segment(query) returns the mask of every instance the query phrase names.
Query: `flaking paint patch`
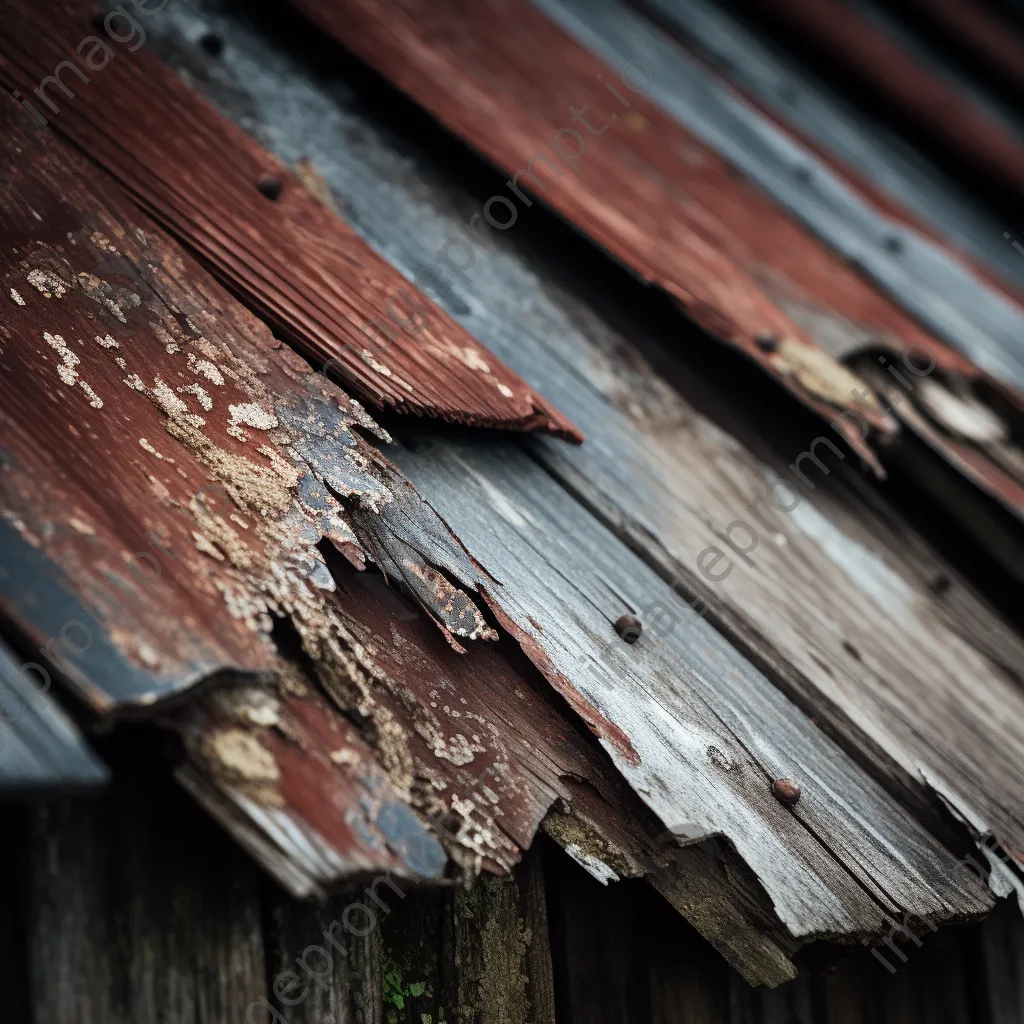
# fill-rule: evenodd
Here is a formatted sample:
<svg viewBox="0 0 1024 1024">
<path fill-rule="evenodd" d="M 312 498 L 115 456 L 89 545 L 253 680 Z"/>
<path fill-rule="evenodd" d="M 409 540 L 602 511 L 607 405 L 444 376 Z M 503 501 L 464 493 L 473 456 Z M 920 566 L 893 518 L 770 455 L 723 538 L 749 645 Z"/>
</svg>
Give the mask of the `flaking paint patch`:
<svg viewBox="0 0 1024 1024">
<path fill-rule="evenodd" d="M 96 335 L 94 339 L 96 343 L 105 349 L 119 348 L 119 344 L 109 333 L 103 336 Z"/>
<path fill-rule="evenodd" d="M 203 752 L 213 773 L 229 784 L 237 787 L 260 803 L 283 807 L 284 800 L 278 787 L 281 779 L 280 769 L 273 755 L 263 746 L 255 735 L 241 728 L 230 728 L 217 731 L 206 737 Z"/>
<path fill-rule="evenodd" d="M 12 288 L 10 290 L 10 295 L 12 299 L 17 305 L 21 306 L 25 306 L 26 304 L 24 300 L 16 289 Z"/>
<path fill-rule="evenodd" d="M 279 425 L 279 421 L 275 415 L 256 403 L 229 404 L 229 411 L 231 419 L 231 426 L 235 427 L 242 425 L 265 431 L 276 429 Z"/>
<path fill-rule="evenodd" d="M 88 383 L 81 379 L 76 368 L 81 362 L 80 357 L 68 347 L 62 335 L 53 335 L 48 332 L 44 332 L 43 337 L 46 342 L 59 356 L 61 363 L 57 368 L 58 375 L 63 383 L 72 388 L 78 385 L 87 395 L 91 407 L 99 409 L 103 408 L 103 402 Z"/>
<path fill-rule="evenodd" d="M 217 386 L 224 386 L 225 382 L 223 374 L 216 364 L 207 359 L 197 359 L 191 351 L 187 356 L 189 368 L 195 373 L 201 375 Z M 219 355 L 216 350 L 211 348 L 214 353 Z M 198 342 L 192 342 L 198 346 Z"/>
<path fill-rule="evenodd" d="M 198 383 L 194 383 L 177 389 L 179 393 L 186 393 L 194 395 L 196 397 L 204 411 L 208 412 L 213 409 L 213 401 L 208 392 Z"/>
<path fill-rule="evenodd" d="M 67 288 L 64 282 L 54 272 L 36 268 L 29 272 L 26 280 L 46 298 L 61 298 L 67 293 Z"/>
</svg>

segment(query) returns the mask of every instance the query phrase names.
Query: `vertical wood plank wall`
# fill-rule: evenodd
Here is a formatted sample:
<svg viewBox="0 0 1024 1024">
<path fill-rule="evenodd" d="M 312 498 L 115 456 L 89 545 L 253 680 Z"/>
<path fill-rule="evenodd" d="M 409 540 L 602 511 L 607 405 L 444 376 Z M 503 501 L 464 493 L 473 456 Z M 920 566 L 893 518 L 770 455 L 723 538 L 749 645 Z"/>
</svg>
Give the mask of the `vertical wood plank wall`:
<svg viewBox="0 0 1024 1024">
<path fill-rule="evenodd" d="M 363 885 L 320 906 L 296 902 L 267 879 L 156 766 L 151 754 L 148 769 L 117 773 L 114 788 L 98 799 L 62 799 L 29 807 L 5 806 L 0 865 L 5 890 L 0 905 L 0 1002 L 4 1024 L 541 1024 L 1016 1024 L 1024 1020 L 1024 922 L 1017 907 L 1005 903 L 988 920 L 966 928 L 947 929 L 900 947 L 907 960 L 883 948 L 894 974 L 867 951 L 816 950 L 796 981 L 773 991 L 752 989 L 643 881 L 600 885 L 543 836 L 511 879 L 485 877 L 471 887 L 398 893 L 386 883 L 375 886 L 376 902 Z M 357 900 L 377 911 L 379 926 L 358 937 L 335 925 Z M 316 979 L 302 973 L 302 958 Z"/>
</svg>

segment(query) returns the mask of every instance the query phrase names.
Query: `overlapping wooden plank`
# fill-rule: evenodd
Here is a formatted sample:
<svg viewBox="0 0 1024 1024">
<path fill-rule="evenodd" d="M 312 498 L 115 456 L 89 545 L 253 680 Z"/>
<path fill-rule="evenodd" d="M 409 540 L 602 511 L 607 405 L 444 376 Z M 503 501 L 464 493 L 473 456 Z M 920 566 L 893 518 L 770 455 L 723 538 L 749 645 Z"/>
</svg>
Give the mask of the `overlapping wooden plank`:
<svg viewBox="0 0 1024 1024">
<path fill-rule="evenodd" d="M 486 6 L 449 0 L 441 4 L 407 0 L 388 8 L 363 0 L 334 4 L 301 0 L 295 5 L 513 177 L 470 224 L 459 254 L 448 259 L 448 273 L 469 270 L 477 222 L 506 230 L 537 199 L 546 202 L 646 280 L 664 287 L 708 333 L 739 348 L 819 414 L 833 419 L 835 408 L 849 405 L 850 382 L 841 366 L 815 346 L 805 329 L 767 291 L 726 242 L 731 230 L 706 195 L 725 188 L 724 204 L 739 204 L 748 218 L 770 204 L 757 190 L 732 183 L 727 169 L 697 143 L 694 137 L 642 95 L 652 86 L 642 66 L 620 60 L 615 70 L 586 52 L 526 0 L 509 0 Z M 874 405 L 868 391 L 863 414 L 882 435 L 893 433 L 894 422 Z M 850 441 L 868 460 L 873 457 L 863 438 L 850 434 Z M 763 344 L 768 334 L 780 339 L 778 351 Z"/>
<path fill-rule="evenodd" d="M 0 44 L 0 74 L 31 98 L 24 101 L 34 113 L 74 139 L 92 157 L 112 172 L 157 220 L 203 256 L 228 286 L 284 333 L 306 357 L 374 405 L 459 422 L 524 430 L 541 429 L 580 440 L 575 428 L 415 288 L 403 280 L 296 177 L 237 128 L 224 122 L 203 100 L 139 46 L 146 29 L 141 22 L 129 41 L 123 15 L 112 14 L 99 28 L 91 19 L 94 6 L 84 0 L 73 5 L 8 4 Z M 78 94 L 64 83 L 75 78 Z M 59 63 L 59 76 L 47 78 Z"/>
<path fill-rule="evenodd" d="M 175 717 L 171 724 L 183 734 L 190 762 L 179 769 L 179 780 L 276 879 L 297 898 L 320 897 L 350 880 L 385 875 L 421 885 L 442 880 L 448 860 L 442 845 L 426 829 L 376 760 L 372 749 L 346 719 L 294 667 L 280 665 L 278 687 L 243 685 L 226 687 Z"/>
<path fill-rule="evenodd" d="M 26 217 L 39 213 L 33 245 L 9 269 L 11 339 L 50 335 L 16 349 L 4 366 L 7 460 L 4 526 L 18 561 L 4 581 L 8 614 L 49 651 L 61 670 L 100 709 L 152 703 L 217 674 L 248 677 L 234 698 L 220 692 L 181 716 L 192 763 L 181 772 L 182 783 L 292 892 L 319 894 L 345 879 L 379 870 L 436 880 L 446 859 L 411 808 L 440 819 L 438 827 L 465 872 L 511 869 L 556 799 L 603 842 L 621 872 L 650 876 L 686 914 L 702 899 L 720 906 L 704 930 L 760 980 L 778 981 L 791 970 L 785 952 L 759 931 L 756 886 L 730 883 L 699 856 L 680 854 L 682 868 L 659 845 L 660 827 L 590 747 L 517 669 L 485 651 L 458 657 L 458 638 L 495 636 L 476 610 L 412 547 L 387 551 L 374 538 L 372 518 L 357 517 L 366 548 L 351 528 L 353 511 L 363 498 L 376 508 L 412 488 L 349 427 L 377 430 L 359 407 L 268 340 L 263 330 L 90 170 L 8 104 L 5 142 L 33 158 L 20 164 L 6 215 L 13 239 Z M 368 549 L 419 598 L 395 621 L 388 602 L 348 577 Z M 270 632 L 274 619 L 291 621 L 312 667 L 290 686 Z M 114 249 L 120 290 L 77 268 L 81 250 Z M 61 473 L 57 457 L 68 437 L 108 483 L 98 493 L 85 474 Z M 123 563 L 125 539 L 142 535 L 154 547 L 143 572 L 107 577 Z M 362 726 L 359 734 L 312 689 L 318 682 Z M 46 402 L 49 433 L 30 431 L 26 408 Z M 58 214 L 69 245 L 47 249 L 47 231 Z M 462 551 L 439 521 L 432 529 L 435 545 Z M 330 571 L 315 545 L 323 535 L 336 544 Z M 568 777 L 604 794 L 592 810 L 588 791 L 577 794 Z M 38 355 L 52 349 L 65 376 Z"/>
<path fill-rule="evenodd" d="M 576 457 L 588 456 L 570 482 L 591 481 L 609 520 L 621 524 L 669 579 L 678 572 L 679 588 L 700 587 L 721 626 L 746 643 L 780 680 L 790 677 L 789 658 L 800 667 L 797 676 L 830 692 L 839 686 L 807 652 L 808 645 L 839 677 L 843 690 L 855 693 L 864 671 L 841 643 L 859 618 L 848 606 L 865 602 L 870 625 L 856 628 L 848 641 L 860 652 L 890 608 L 877 609 L 878 592 L 858 591 L 858 582 L 840 574 L 811 528 L 804 539 L 776 526 L 765 533 L 799 549 L 791 561 L 772 557 L 746 579 L 735 569 L 729 587 L 744 579 L 738 598 L 727 600 L 728 588 L 707 586 L 694 567 L 703 547 L 722 542 L 715 536 L 761 494 L 773 467 L 739 446 L 691 406 L 677 401 L 591 308 L 564 294 L 555 264 L 523 256 L 512 234 L 489 237 L 480 247 L 470 289 L 453 285 L 451 296 L 465 322 L 557 396 L 573 400 L 573 414 L 585 422 L 592 438 Z M 327 95 L 314 78 L 253 32 L 236 33 L 216 95 L 228 109 L 256 111 L 260 124 L 274 126 L 283 152 L 296 152 L 306 134 L 302 120 L 289 121 L 283 112 L 300 108 L 319 127 L 317 161 L 337 169 L 328 178 L 337 195 L 352 205 L 369 236 L 408 274 L 469 216 L 474 203 L 356 108 L 356 101 Z M 901 658 L 883 678 L 887 686 L 919 678 L 921 692 L 929 692 L 933 673 L 944 681 L 943 700 L 925 711 L 957 718 L 967 680 L 1011 703 L 1006 718 L 1015 720 L 1015 692 L 989 658 L 1009 667 L 1020 663 L 1019 645 L 966 590 L 952 615 L 927 587 L 942 566 L 901 523 L 899 546 L 911 561 L 897 574 L 918 589 L 906 613 L 924 622 L 883 641 Z M 882 509 L 872 513 L 862 498 L 845 494 L 827 499 L 826 514 L 852 501 L 857 512 L 840 520 L 858 542 L 857 557 L 874 550 L 889 564 L 894 546 L 882 542 L 895 520 Z M 919 793 L 923 784 L 913 765 L 910 779 L 871 743 L 864 758 L 897 790 Z M 820 611 L 802 600 L 795 634 L 787 618 L 807 574 L 814 578 Z M 962 749 L 947 754 L 954 771 L 979 769 L 989 754 L 984 759 Z M 707 472 L 690 473 L 705 458 L 696 454 L 694 438 L 704 438 L 711 449 Z M 971 654 L 983 631 L 1003 653 Z M 795 448 L 773 468 L 782 468 L 814 438 L 799 437 Z M 770 642 L 780 627 L 794 641 L 778 651 Z M 833 478 L 815 478 L 818 496 L 829 490 Z M 737 487 L 721 493 L 722 482 L 739 473 Z M 509 322 L 506 302 L 518 306 L 518 320 Z M 856 750 L 862 734 L 854 730 L 846 739 Z M 199 27 L 190 15 L 182 21 L 196 35 Z M 1006 784 L 1012 788 L 1014 769 L 1007 764 Z M 756 556 L 771 554 L 767 538 Z M 950 725 L 941 729 L 969 740 Z M 394 229 L 396 207 L 403 230 Z"/>
<path fill-rule="evenodd" d="M 964 162 L 972 165 L 1019 199 L 1024 193 L 1024 143 L 971 97 L 935 74 L 872 19 L 868 13 L 851 4 L 827 0 L 812 3 L 805 0 L 769 0 L 762 8 L 788 30 L 815 46 L 818 52 L 845 70 L 851 79 L 898 108 L 902 115 Z"/>
<path fill-rule="evenodd" d="M 106 782 L 109 774 L 103 762 L 91 751 L 79 730 L 49 694 L 52 680 L 48 671 L 37 664 L 19 661 L 5 645 L 0 644 L 0 792 L 4 795 L 48 789 L 60 789 L 97 786 Z M 5 571 L 0 562 L 0 576 Z"/>
<path fill-rule="evenodd" d="M 926 234 L 945 239 L 1019 290 L 1024 287 L 1024 259 L 1004 238 L 1005 224 L 912 147 L 904 137 L 859 110 L 853 98 L 830 88 L 721 6 L 705 0 L 651 0 L 644 8 L 672 34 L 701 56 L 767 114 L 793 130 L 815 152 L 843 174 L 849 183 L 854 180 L 877 209 L 892 216 L 897 224 L 911 216 L 915 225 Z M 812 194 L 819 189 L 813 170 L 805 189 Z M 916 258 L 910 250 L 908 260 Z"/>
<path fill-rule="evenodd" d="M 828 245 L 847 257 L 847 264 L 791 224 L 781 209 L 758 209 L 755 216 L 709 197 L 705 203 L 716 211 L 743 248 L 738 256 L 767 291 L 826 351 L 843 358 L 864 349 L 888 350 L 892 355 L 921 351 L 923 363 L 933 358 L 940 376 L 947 376 L 955 389 L 978 392 L 980 403 L 1003 409 L 1007 438 L 1019 432 L 1024 406 L 1020 377 L 1014 369 L 1023 352 L 1019 339 L 1024 313 L 1014 297 L 1000 290 L 952 252 L 881 210 L 805 147 L 772 124 L 618 0 L 585 5 L 572 0 L 539 0 L 539 5 L 610 62 L 630 52 L 651 68 L 653 97 L 720 153 L 732 160 Z M 955 430 L 919 431 L 919 435 L 980 487 L 1019 516 L 1024 516 L 1020 490 L 1024 475 L 1013 463 L 1024 456 L 1013 441 L 1009 460 L 975 445 L 971 459 L 961 459 Z M 658 10 L 671 11 L 674 22 L 686 22 L 674 0 L 659 0 Z M 881 288 L 879 292 L 854 269 L 862 266 Z M 916 418 L 901 417 L 904 423 L 916 430 Z M 900 305 L 926 325 L 925 331 Z M 939 339 L 958 345 L 959 354 Z"/>
<path fill-rule="evenodd" d="M 99 711 L 121 703 L 149 704 L 225 668 L 256 674 L 267 671 L 274 654 L 269 635 L 273 615 L 293 614 L 307 637 L 333 634 L 320 596 L 333 585 L 316 543 L 324 536 L 359 567 L 364 556 L 346 520 L 342 502 L 381 504 L 399 481 L 385 459 L 360 437 L 357 428 L 386 437 L 361 408 L 279 342 L 132 207 L 124 195 L 9 100 L 2 104 L 4 165 L 11 177 L 3 208 L 3 350 L 0 368 L 5 466 L 2 480 L 8 573 L 0 582 L 8 614 Z M 484 628 L 475 608 L 422 591 L 420 596 L 449 635 L 473 636 Z"/>
<path fill-rule="evenodd" d="M 881 932 L 890 914 L 919 913 L 932 919 L 984 910 L 980 893 L 954 871 L 954 859 L 647 567 L 582 509 L 541 467 L 519 451 L 441 442 L 397 459 L 429 502 L 443 514 L 474 559 L 448 560 L 420 524 L 421 510 L 409 504 L 389 506 L 379 522 L 484 597 L 503 626 L 517 638 L 551 684 L 586 720 L 627 780 L 662 821 L 690 840 L 721 834 L 754 871 L 788 930 L 797 937 Z M 612 625 L 622 614 L 642 610 L 653 619 L 655 607 L 673 623 L 630 647 L 617 638 Z M 771 782 L 779 778 L 800 779 L 805 795 L 789 810 L 771 795 Z"/>
</svg>

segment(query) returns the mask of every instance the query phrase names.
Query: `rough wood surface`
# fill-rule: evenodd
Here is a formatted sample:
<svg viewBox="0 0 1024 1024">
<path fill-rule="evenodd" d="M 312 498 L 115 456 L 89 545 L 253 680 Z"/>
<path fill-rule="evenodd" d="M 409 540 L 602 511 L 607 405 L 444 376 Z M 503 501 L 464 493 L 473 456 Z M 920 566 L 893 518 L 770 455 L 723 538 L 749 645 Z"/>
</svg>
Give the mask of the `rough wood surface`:
<svg viewBox="0 0 1024 1024">
<path fill-rule="evenodd" d="M 26 663 L 0 642 L 0 791 L 5 795 L 97 786 L 107 782 L 109 774 L 104 764 L 92 751 L 76 726 L 49 693 L 52 680 L 35 669 L 26 669 Z"/>
<path fill-rule="evenodd" d="M 582 42 L 613 64 L 632 57 L 651 69 L 651 96 L 718 155 L 727 159 L 773 196 L 779 204 L 744 202 L 742 189 L 727 181 L 711 189 L 711 172 L 703 171 L 704 190 L 687 189 L 721 220 L 723 246 L 822 349 L 845 361 L 871 393 L 882 394 L 849 358 L 865 350 L 899 359 L 910 353 L 920 367 L 934 361 L 933 387 L 946 385 L 970 395 L 1002 424 L 1007 439 L 1020 436 L 1024 422 L 1024 376 L 1019 371 L 1024 350 L 1020 342 L 1024 313 L 1019 298 L 990 280 L 949 247 L 927 236 L 878 201 L 726 87 L 701 63 L 680 50 L 620 0 L 537 0 L 539 5 Z M 963 458 L 963 438 L 948 430 L 919 429 L 918 420 L 902 418 L 902 422 L 959 468 L 970 481 L 1024 518 L 1024 454 L 1014 440 L 1010 462 L 974 443 Z M 677 24 L 689 26 L 689 9 L 675 0 L 656 0 L 655 7 Z M 885 404 L 898 418 L 900 410 Z"/>
<path fill-rule="evenodd" d="M 661 851 L 656 824 L 615 825 L 644 810 L 522 671 L 485 651 L 467 654 L 455 638 L 492 634 L 467 598 L 452 611 L 457 592 L 412 548 L 384 549 L 374 538 L 373 515 L 358 517 L 361 545 L 337 497 L 362 495 L 377 506 L 411 490 L 374 450 L 347 428 L 376 429 L 354 404 L 324 382 L 314 383 L 260 327 L 51 139 L 34 136 L 12 113 L 8 144 L 39 156 L 11 194 L 30 192 L 35 205 L 49 213 L 42 199 L 57 194 L 87 225 L 80 230 L 118 239 L 117 268 L 134 286 L 120 291 L 126 323 L 74 289 L 77 251 L 54 252 L 48 298 L 37 286 L 11 299 L 12 329 L 68 339 L 76 360 L 72 382 L 30 371 L 48 343 L 41 339 L 17 373 L 7 364 L 11 462 L 5 495 L 12 520 L 2 525 L 24 565 L 5 582 L 12 615 L 32 636 L 58 635 L 73 620 L 89 630 L 92 644 L 72 633 L 67 675 L 99 708 L 119 702 L 147 705 L 219 672 L 249 677 L 236 701 L 219 694 L 181 718 L 194 763 L 181 781 L 290 891 L 317 894 L 350 876 L 393 867 L 433 879 L 444 867 L 438 846 L 411 858 L 404 841 L 426 839 L 408 803 L 431 815 L 456 815 L 450 847 L 469 871 L 510 869 L 556 799 L 593 818 L 562 780 L 570 774 L 594 786 L 619 813 L 603 815 L 598 830 L 635 873 L 665 872 L 664 885 L 685 914 L 699 901 Z M 731 908 L 730 886 L 699 862 L 692 868 L 703 895 L 723 908 L 706 919 L 729 921 L 729 929 L 704 927 L 729 954 L 762 961 L 757 977 L 778 980 L 792 968 L 745 905 Z M 395 597 L 390 606 L 346 573 L 344 557 L 332 557 L 332 571 L 315 545 L 323 534 L 359 566 L 369 549 L 424 604 L 406 606 Z M 222 422 L 195 425 L 235 399 L 280 421 L 272 441 L 306 465 L 274 482 L 285 456 Z M 83 425 L 103 439 L 81 450 L 109 483 L 110 504 L 58 468 L 58 454 Z M 270 633 L 275 618 L 293 623 L 303 652 L 313 661 L 307 679 L 289 688 Z M 143 580 L 102 589 L 129 532 L 152 550 Z M 50 436 L 34 433 L 26 410 L 44 400 L 55 407 Z M 361 736 L 309 689 L 318 682 L 338 707 L 356 718 Z M 435 544 L 461 551 L 443 524 L 428 525 Z M 199 387 L 212 409 L 194 401 L 198 351 L 208 365 Z M 211 471 L 216 482 L 210 505 L 195 500 Z M 204 322 L 206 334 L 187 336 L 171 310 L 186 325 Z M 74 516 L 48 512 L 58 492 Z M 75 381 L 95 382 L 99 410 Z M 395 601 L 415 623 L 393 622 Z M 178 330 L 167 342 L 154 316 Z M 29 278 L 35 271 L 18 263 L 9 273 Z"/>
<path fill-rule="evenodd" d="M 265 994 L 264 947 L 259 908 L 260 879 L 256 868 L 165 778 L 160 780 L 138 763 L 146 757 L 137 749 L 130 765 L 121 761 L 118 788 L 95 804 L 67 800 L 40 806 L 32 812 L 28 943 L 33 1024 L 134 1024 L 139 1021 L 162 1021 L 168 1024 L 201 1024 L 244 1019 L 246 1005 Z"/>
<path fill-rule="evenodd" d="M 387 918 L 382 929 L 383 1018 L 390 1024 L 421 1024 L 425 1020 L 458 1024 L 555 1024 L 555 990 L 550 953 L 543 863 L 538 851 L 532 851 L 513 876 L 480 878 L 469 888 L 411 895 Z"/>
<path fill-rule="evenodd" d="M 270 636 L 274 616 L 291 615 L 304 644 L 343 673 L 362 679 L 350 652 L 342 649 L 326 598 L 333 584 L 317 544 L 323 537 L 359 568 L 365 556 L 346 519 L 345 503 L 385 504 L 401 479 L 358 431 L 387 437 L 358 404 L 306 365 L 133 208 L 119 189 L 6 97 L 1 105 L 3 163 L 10 175 L 0 222 L 4 236 L 0 384 L 4 447 L 2 531 L 8 572 L 0 580 L 0 595 L 10 616 L 98 711 L 124 704 L 144 707 L 228 668 L 258 677 L 271 671 L 276 650 Z M 424 585 L 415 593 L 452 640 L 489 633 L 472 604 Z"/>
<path fill-rule="evenodd" d="M 754 571 L 739 564 L 725 584 L 708 585 L 695 570 L 696 556 L 738 517 L 760 526 L 746 507 L 763 495 L 766 480 L 789 464 L 816 437 L 809 422 L 772 452 L 745 448 L 690 402 L 682 403 L 592 306 L 566 294 L 559 266 L 517 243 L 511 232 L 482 246 L 470 288 L 454 288 L 451 303 L 465 323 L 558 400 L 570 399 L 574 417 L 584 417 L 591 440 L 576 453 L 573 476 L 553 446 L 539 445 L 543 458 L 575 488 L 581 479 L 609 511 L 606 518 L 693 601 L 692 584 L 713 609 L 715 618 L 795 694 L 811 694 L 804 706 L 829 710 L 821 694 L 846 693 L 856 716 L 866 673 L 842 642 L 890 666 L 877 681 L 876 699 L 906 684 L 922 696 L 906 700 L 934 722 L 941 748 L 927 755 L 936 763 L 1003 777 L 991 791 L 1006 787 L 1000 818 L 1013 810 L 1014 767 L 991 761 L 1000 754 L 956 727 L 966 695 L 958 679 L 970 679 L 1005 702 L 1008 721 L 1018 716 L 1019 695 L 1002 670 L 1021 664 L 1020 644 L 960 582 L 954 582 L 955 608 L 928 587 L 947 567 L 887 510 L 845 487 L 830 495 L 835 478 L 809 469 L 826 524 L 836 515 L 841 544 L 814 530 L 818 517 L 794 531 L 783 516 L 763 531 Z M 318 161 L 338 168 L 332 184 L 357 213 L 364 230 L 407 275 L 471 214 L 475 203 L 426 159 L 383 127 L 352 98 L 330 94 L 316 75 L 252 31 L 239 30 L 212 91 L 225 110 L 255 112 L 265 134 L 271 125 L 283 153 L 294 152 L 310 134 L 302 121 L 287 120 L 283 111 L 302 109 L 317 126 Z M 909 773 L 876 743 L 878 721 L 886 730 L 901 725 L 886 710 L 865 712 L 871 728 L 867 736 L 841 716 L 835 732 L 873 772 L 923 812 L 932 799 L 912 761 Z M 913 590 L 903 617 L 893 624 L 883 588 L 870 589 L 871 577 L 855 574 L 858 560 L 877 565 L 871 556 L 893 568 L 895 592 Z M 222 15 L 198 24 L 184 12 L 174 28 L 212 25 L 225 34 L 232 22 Z M 532 511 L 532 478 L 508 492 L 511 500 Z M 758 408 L 746 420 L 769 434 L 778 416 Z M 176 53 L 200 74 L 203 64 L 181 43 Z M 692 376 L 692 394 L 704 398 L 711 382 Z M 846 543 L 851 556 L 843 570 L 831 559 Z M 935 679 L 943 680 L 944 704 L 930 699 Z M 724 395 L 720 406 L 737 419 L 737 402 Z M 601 635 L 615 645 L 609 618 L 602 616 Z M 817 602 L 803 601 L 806 586 L 813 586 Z M 792 603 L 801 605 L 790 625 Z M 926 748 L 912 735 L 916 753 Z M 942 736 L 958 736 L 951 747 Z"/>
<path fill-rule="evenodd" d="M 628 781 L 664 823 L 692 840 L 719 834 L 727 838 L 759 878 L 787 929 L 796 937 L 878 932 L 890 914 L 909 910 L 929 917 L 980 912 L 987 902 L 954 865 L 954 860 L 651 570 L 588 514 L 540 467 L 519 451 L 440 442 L 396 458 L 426 499 L 447 519 L 474 559 L 446 561 L 411 512 L 395 506 L 382 514 L 389 527 L 468 587 L 476 589 L 554 687 L 586 720 Z M 672 621 L 672 627 L 630 646 L 617 639 L 611 624 L 626 611 L 653 617 L 653 606 Z M 807 780 L 799 805 L 788 811 L 771 796 L 770 783 L 779 777 Z M 1016 691 L 1001 697 L 1024 701 Z"/>
<path fill-rule="evenodd" d="M 34 109 L 114 175 L 160 223 L 194 249 L 251 308 L 279 328 L 317 368 L 329 369 L 344 385 L 378 407 L 460 422 L 522 430 L 542 429 L 580 440 L 575 428 L 412 285 L 404 281 L 290 171 L 217 113 L 146 51 L 117 45 L 113 37 L 124 39 L 124 24 L 116 18 L 96 37 L 92 3 L 82 0 L 74 4 L 7 3 L 0 43 L 0 74 L 35 101 Z M 53 85 L 41 96 L 32 90 L 69 53 L 78 71 L 79 93 Z M 312 173 L 306 161 L 299 169 L 309 182 Z M 80 54 L 91 46 L 88 60 Z"/>
</svg>

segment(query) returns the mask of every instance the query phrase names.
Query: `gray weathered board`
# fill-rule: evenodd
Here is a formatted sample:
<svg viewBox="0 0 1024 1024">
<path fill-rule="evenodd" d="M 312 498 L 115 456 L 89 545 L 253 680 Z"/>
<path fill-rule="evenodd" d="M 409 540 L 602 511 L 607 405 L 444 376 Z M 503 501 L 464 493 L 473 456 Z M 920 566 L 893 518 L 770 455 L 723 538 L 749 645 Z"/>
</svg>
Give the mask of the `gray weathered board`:
<svg viewBox="0 0 1024 1024">
<path fill-rule="evenodd" d="M 719 5 L 707 0 L 647 0 L 652 10 L 665 17 L 673 30 L 720 71 L 779 117 L 824 147 L 852 169 L 863 174 L 961 248 L 982 261 L 1018 287 L 1024 287 L 1024 257 L 1004 238 L 1005 225 L 944 177 L 940 169 L 929 164 L 898 132 L 860 113 L 850 101 L 821 83 Z"/>
<path fill-rule="evenodd" d="M 533 0 L 536 5 L 584 45 L 616 67 L 627 61 L 641 61 L 651 72 L 650 96 L 654 101 L 764 189 L 827 244 L 859 267 L 883 290 L 941 338 L 955 347 L 992 375 L 1024 391 L 1024 310 L 949 252 L 908 225 L 880 213 L 807 148 L 778 128 L 622 0 Z M 659 10 L 674 11 L 673 0 L 655 0 Z"/>
<path fill-rule="evenodd" d="M 591 309 L 530 268 L 513 233 L 478 248 L 469 287 L 453 286 L 442 297 L 461 322 L 581 424 L 589 439 L 579 452 L 540 442 L 533 451 L 666 578 L 679 573 L 710 602 L 715 621 L 890 785 L 923 806 L 936 790 L 977 830 L 1019 834 L 1012 815 L 1021 785 L 1023 699 L 1011 677 L 1024 665 L 1020 643 L 960 584 L 949 602 L 931 595 L 927 584 L 943 567 L 896 517 L 826 480 L 786 521 L 776 514 L 749 566 L 738 565 L 727 582 L 710 589 L 695 573 L 695 559 L 746 507 L 800 449 L 770 466 L 644 370 L 630 346 Z M 513 445 L 464 452 L 440 439 L 434 451 L 402 459 L 470 546 L 479 538 L 492 575 L 524 584 L 522 592 L 508 595 L 513 617 L 527 614 L 533 592 L 544 606 L 552 637 L 536 635 L 546 652 L 608 711 L 622 715 L 642 765 L 618 755 L 622 768 L 668 824 L 724 829 L 754 862 L 783 919 L 798 931 L 869 926 L 881 908 L 852 880 L 876 872 L 867 886 L 886 904 L 957 902 L 968 913 L 973 898 L 952 891 L 948 862 L 852 764 L 642 563 Z M 180 6 L 167 9 L 156 44 L 166 59 L 187 71 L 224 109 L 291 164 L 306 155 L 331 185 L 340 208 L 369 241 L 410 277 L 422 269 L 486 196 L 470 197 L 364 112 L 349 86 L 294 62 L 282 48 L 210 8 L 204 16 Z M 610 624 L 625 607 L 616 591 L 641 610 L 657 595 L 681 617 L 675 631 L 628 652 L 617 648 Z M 800 774 L 810 795 L 794 817 L 766 799 L 769 774 L 784 769 Z M 213 60 L 193 44 L 207 30 L 219 31 L 229 40 L 221 58 Z M 539 550 L 541 532 L 578 576 L 564 581 Z M 608 643 L 614 669 L 577 674 L 576 659 L 592 663 Z M 802 823 L 821 813 L 816 833 L 836 843 L 832 867 L 821 861 L 825 848 Z M 707 747 L 716 746 L 737 774 L 711 775 Z M 798 854 L 780 864 L 765 852 L 774 846 Z M 782 822 L 778 836 L 764 822 Z M 630 657 L 644 667 L 633 676 Z"/>
<path fill-rule="evenodd" d="M 49 694 L 50 680 L 45 668 L 32 663 L 28 669 L 4 644 L 0 643 L 0 796 L 44 789 L 58 790 L 101 785 L 107 781 L 108 773 L 104 764 L 91 750 L 75 725 Z"/>
</svg>

